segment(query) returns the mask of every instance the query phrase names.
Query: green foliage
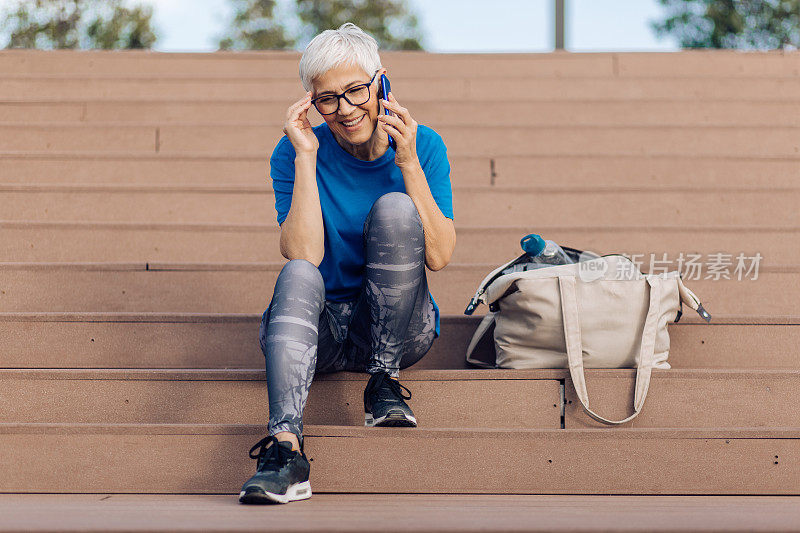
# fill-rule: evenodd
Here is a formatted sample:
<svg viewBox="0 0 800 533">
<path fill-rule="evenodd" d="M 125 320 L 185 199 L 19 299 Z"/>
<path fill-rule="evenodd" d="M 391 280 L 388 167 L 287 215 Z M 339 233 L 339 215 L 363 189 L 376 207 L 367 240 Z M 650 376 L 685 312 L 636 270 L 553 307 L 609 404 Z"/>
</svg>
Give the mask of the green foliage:
<svg viewBox="0 0 800 533">
<path fill-rule="evenodd" d="M 7 48 L 71 49 L 86 48 L 115 49 L 151 48 L 157 39 L 151 26 L 152 7 L 139 5 L 129 8 L 120 0 L 22 0 L 3 14 L 0 28 L 8 37 Z"/>
<path fill-rule="evenodd" d="M 3 31 L 10 31 L 10 37 L 7 48 L 48 48 L 71 49 L 79 47 L 79 40 L 78 27 L 84 2 L 80 0 L 68 0 L 57 2 L 42 0 L 35 0 L 35 2 L 20 2 L 15 11 L 3 15 Z"/>
<path fill-rule="evenodd" d="M 220 41 L 219 45 L 221 50 L 238 49 L 280 49 L 291 48 L 295 43 L 294 39 L 287 36 L 284 27 L 274 19 L 275 0 L 231 0 L 234 5 L 235 13 L 231 28 L 227 36 Z"/>
<path fill-rule="evenodd" d="M 107 18 L 99 16 L 90 23 L 87 29 L 87 35 L 94 44 L 93 48 L 112 49 L 150 49 L 157 40 L 150 23 L 153 13 L 152 7 L 139 5 L 132 8 L 127 8 L 121 4 L 119 0 L 113 0 L 106 3 L 108 12 Z"/>
<path fill-rule="evenodd" d="M 666 18 L 662 21 L 650 24 L 659 37 L 669 35 L 675 37 L 683 48 L 718 48 L 763 49 L 796 48 L 800 47 L 800 0 L 658 0 L 667 10 Z"/>
<path fill-rule="evenodd" d="M 352 22 L 374 37 L 378 42 L 381 49 L 390 50 L 422 50 L 420 42 L 421 36 L 418 30 L 418 19 L 413 13 L 409 13 L 404 2 L 399 0 L 296 0 L 299 19 L 304 24 L 303 37 L 306 44 L 316 35 L 324 30 L 337 28 L 346 22 Z"/>
<path fill-rule="evenodd" d="M 228 33 L 219 43 L 220 49 L 274 49 L 303 48 L 314 36 L 327 29 L 335 29 L 347 22 L 352 22 L 374 37 L 383 50 L 418 50 L 422 48 L 417 16 L 407 10 L 404 0 L 295 0 L 289 20 L 279 20 L 275 8 L 276 0 L 230 0 L 234 5 L 235 15 Z M 299 29 L 290 35 L 285 25 Z"/>
</svg>

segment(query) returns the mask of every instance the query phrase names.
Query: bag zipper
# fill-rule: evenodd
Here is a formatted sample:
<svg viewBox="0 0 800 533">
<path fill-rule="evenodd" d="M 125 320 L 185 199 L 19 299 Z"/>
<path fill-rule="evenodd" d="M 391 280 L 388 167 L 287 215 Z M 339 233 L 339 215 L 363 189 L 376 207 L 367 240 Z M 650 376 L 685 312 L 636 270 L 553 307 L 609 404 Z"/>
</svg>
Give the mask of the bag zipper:
<svg viewBox="0 0 800 533">
<path fill-rule="evenodd" d="M 479 287 L 472 299 L 469 302 L 464 312 L 465 315 L 472 315 L 477 307 L 480 303 L 479 300 L 483 295 L 485 293 L 486 289 L 491 283 L 502 275 L 502 271 L 509 267 L 519 263 L 521 259 L 525 258 L 529 254 L 526 253 L 497 268 L 494 275 L 490 274 L 490 278 L 485 280 Z"/>
<path fill-rule="evenodd" d="M 472 315 L 477 307 L 481 302 L 479 301 L 490 284 L 503 275 L 502 271 L 518 263 L 529 254 L 525 253 L 509 262 L 496 269 L 497 271 L 482 283 L 469 303 L 464 312 L 465 315 Z M 705 309 L 697 296 L 684 285 L 682 279 L 682 274 L 678 272 L 679 293 L 681 293 L 680 288 L 684 289 L 687 297 L 695 303 L 697 307 L 691 306 L 696 310 L 700 317 L 708 323 L 711 319 L 711 315 Z M 623 257 L 635 265 L 631 259 L 623 254 L 615 253 L 600 255 L 596 258 L 603 258 L 613 256 Z M 683 294 L 679 294 L 679 298 L 680 308 L 675 323 L 682 317 Z M 569 248 L 578 252 L 582 252 L 578 250 Z M 551 265 L 554 266 L 562 266 L 560 265 Z"/>
</svg>

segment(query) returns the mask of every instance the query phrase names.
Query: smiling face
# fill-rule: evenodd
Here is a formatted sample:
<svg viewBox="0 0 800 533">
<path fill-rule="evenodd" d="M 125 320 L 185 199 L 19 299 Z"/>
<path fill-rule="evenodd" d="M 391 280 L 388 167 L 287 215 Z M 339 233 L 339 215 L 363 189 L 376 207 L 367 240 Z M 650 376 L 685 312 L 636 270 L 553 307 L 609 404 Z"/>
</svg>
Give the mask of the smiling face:
<svg viewBox="0 0 800 533">
<path fill-rule="evenodd" d="M 344 145 L 360 145 L 369 142 L 376 130 L 379 107 L 377 95 L 380 76 L 386 69 L 382 68 L 375 77 L 370 88 L 370 99 L 363 104 L 356 106 L 349 104 L 344 98 L 340 98 L 338 111 L 329 115 L 322 115 L 328 126 L 339 142 Z M 354 85 L 369 83 L 371 76 L 360 67 L 356 65 L 340 65 L 313 79 L 312 84 L 312 98 L 328 94 L 340 94 Z M 359 121 L 350 127 L 344 123 L 351 123 L 355 120 Z"/>
</svg>

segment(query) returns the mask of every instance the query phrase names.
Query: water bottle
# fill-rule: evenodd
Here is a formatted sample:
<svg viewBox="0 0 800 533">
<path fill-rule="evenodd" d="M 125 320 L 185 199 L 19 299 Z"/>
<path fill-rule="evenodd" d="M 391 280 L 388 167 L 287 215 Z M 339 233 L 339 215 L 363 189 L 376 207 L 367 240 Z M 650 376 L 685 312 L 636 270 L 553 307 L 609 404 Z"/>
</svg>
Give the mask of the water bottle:
<svg viewBox="0 0 800 533">
<path fill-rule="evenodd" d="M 497 278 L 504 275 L 531 270 L 553 265 L 575 264 L 575 262 L 560 246 L 553 241 L 543 239 L 539 234 L 529 234 L 521 239 L 521 247 L 526 253 L 514 260 L 512 264 L 498 271 L 494 272 L 482 282 L 481 286 L 469 303 L 464 313 L 467 315 L 471 315 L 480 302 L 480 298 L 484 295 L 487 287 Z M 489 306 L 491 311 L 497 311 L 496 303 Z M 588 252 L 581 252 L 581 257 Z M 593 256 L 597 255 L 589 252 Z"/>
<path fill-rule="evenodd" d="M 537 234 L 529 234 L 521 240 L 522 249 L 526 252 L 528 262 L 519 266 L 524 266 L 524 270 L 528 270 L 553 265 L 573 264 L 574 262 L 562 248 L 558 244 L 551 240 L 546 240 Z"/>
</svg>

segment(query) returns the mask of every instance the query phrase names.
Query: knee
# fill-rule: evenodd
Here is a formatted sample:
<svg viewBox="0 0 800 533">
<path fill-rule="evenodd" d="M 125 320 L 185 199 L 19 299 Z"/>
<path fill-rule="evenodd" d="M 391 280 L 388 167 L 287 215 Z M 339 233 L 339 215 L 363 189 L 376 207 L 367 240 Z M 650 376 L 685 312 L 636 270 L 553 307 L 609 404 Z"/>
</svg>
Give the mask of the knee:
<svg viewBox="0 0 800 533">
<path fill-rule="evenodd" d="M 413 201 L 408 194 L 400 192 L 390 192 L 383 195 L 376 200 L 372 206 L 371 213 L 375 216 L 379 216 L 383 218 L 391 218 L 414 217 L 419 218 L 419 214 Z"/>
<path fill-rule="evenodd" d="M 282 266 L 280 276 L 287 275 L 300 278 L 307 279 L 310 281 L 324 281 L 318 267 L 306 259 L 292 259 Z"/>
<path fill-rule="evenodd" d="M 421 219 L 414 203 L 408 194 L 400 192 L 389 192 L 378 198 L 374 203 L 367 218 L 368 223 L 376 222 L 396 228 L 413 228 L 422 229 L 422 224 Z"/>
<path fill-rule="evenodd" d="M 304 259 L 293 259 L 286 263 L 281 270 L 276 283 L 276 292 L 280 290 L 302 291 L 315 301 L 324 301 L 325 295 L 325 289 L 324 280 L 320 271 L 314 264 Z"/>
</svg>

